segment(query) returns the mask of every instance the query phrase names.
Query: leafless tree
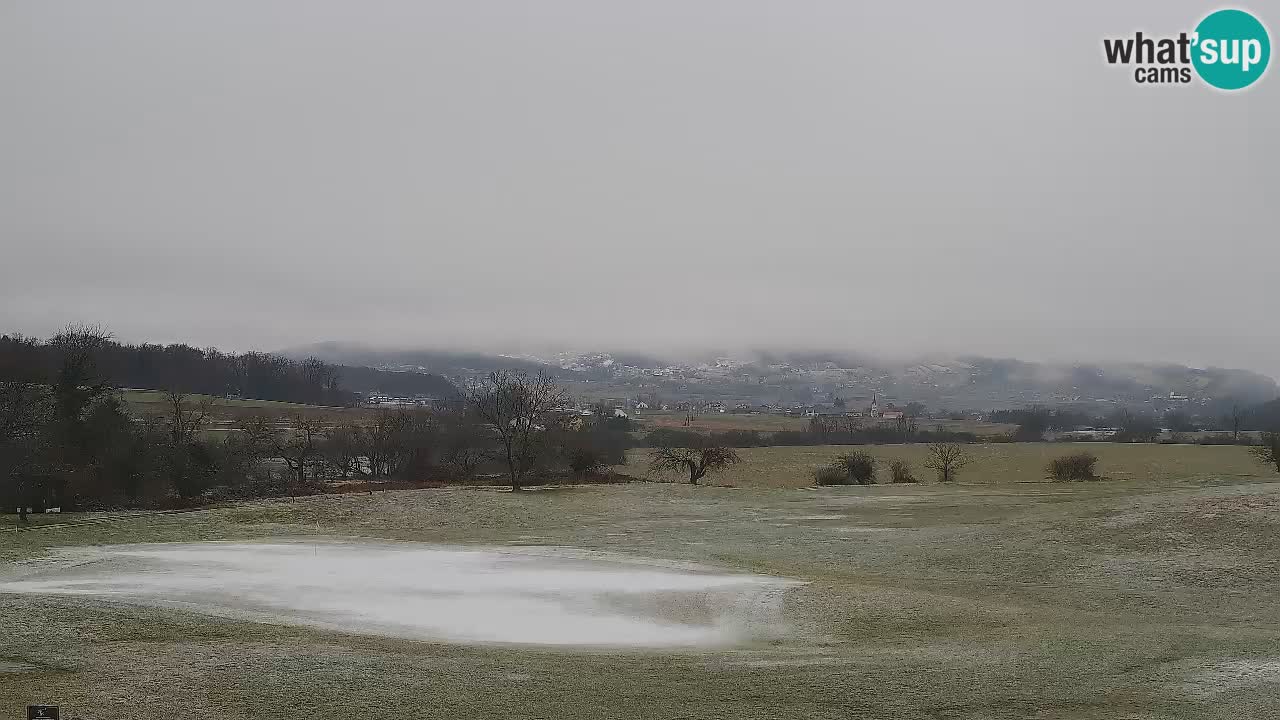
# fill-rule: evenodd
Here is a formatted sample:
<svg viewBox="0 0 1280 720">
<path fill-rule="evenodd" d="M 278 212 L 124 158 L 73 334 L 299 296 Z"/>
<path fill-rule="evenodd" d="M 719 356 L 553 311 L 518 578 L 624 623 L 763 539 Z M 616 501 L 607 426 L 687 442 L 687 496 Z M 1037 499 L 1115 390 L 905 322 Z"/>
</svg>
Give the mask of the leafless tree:
<svg viewBox="0 0 1280 720">
<path fill-rule="evenodd" d="M 300 370 L 303 382 L 309 390 L 318 391 L 325 402 L 330 402 L 340 389 L 340 378 L 335 369 L 313 356 L 303 360 L 300 366 Z"/>
<path fill-rule="evenodd" d="M 1232 432 L 1233 443 L 1238 444 L 1240 432 L 1246 413 L 1244 409 L 1237 404 L 1233 404 L 1225 419 L 1227 420 Z"/>
<path fill-rule="evenodd" d="M 488 456 L 491 444 L 490 434 L 473 411 L 464 406 L 450 408 L 440 415 L 440 458 L 445 467 L 460 479 L 470 479 Z"/>
<path fill-rule="evenodd" d="M 59 425 L 59 441 L 70 448 L 83 445 L 81 416 L 90 403 L 108 393 L 110 389 L 106 381 L 99 372 L 98 359 L 103 349 L 111 340 L 111 334 L 101 326 L 72 324 L 67 326 L 50 340 L 50 345 L 58 351 L 58 366 L 53 378 L 53 390 Z"/>
<path fill-rule="evenodd" d="M 905 442 L 910 442 L 911 438 L 914 434 L 917 428 L 917 423 L 914 417 L 909 417 L 905 413 L 895 420 L 895 431 L 900 434 Z"/>
<path fill-rule="evenodd" d="M 398 473 L 418 481 L 430 472 L 436 459 L 439 436 L 439 425 L 431 412 L 421 409 L 402 411 L 400 415 L 396 443 L 399 452 Z"/>
<path fill-rule="evenodd" d="M 556 383 L 552 377 L 543 370 L 532 376 L 522 371 L 494 371 L 482 380 L 471 383 L 465 393 L 467 404 L 496 435 L 502 448 L 513 491 L 520 491 L 523 476 L 535 465 L 541 444 L 541 436 L 549 427 L 563 422 L 562 410 L 568 403 L 568 392 Z"/>
<path fill-rule="evenodd" d="M 262 416 L 255 417 L 246 422 L 245 431 L 254 442 L 262 444 L 283 461 L 294 476 L 300 487 L 305 487 L 308 481 L 307 471 L 321 461 L 320 445 L 326 434 L 326 430 L 320 421 L 296 414 L 290 419 L 288 428 L 283 429 L 273 426 L 271 422 Z"/>
<path fill-rule="evenodd" d="M 365 429 L 357 423 L 346 423 L 330 429 L 322 445 L 321 451 L 325 462 L 331 471 L 344 479 L 361 476 L 367 476 L 363 460 L 367 445 Z M 368 488 L 372 493 L 372 484 Z"/>
<path fill-rule="evenodd" d="M 395 473 L 400 462 L 399 436 L 402 422 L 401 414 L 381 409 L 363 429 L 364 453 L 368 459 L 370 473 L 371 477 L 388 477 Z"/>
<path fill-rule="evenodd" d="M 740 458 L 733 448 L 708 444 L 700 447 L 687 447 L 663 446 L 655 449 L 650 464 L 652 471 L 688 471 L 690 484 L 696 484 L 710 472 L 721 469 L 740 462 Z"/>
<path fill-rule="evenodd" d="M 99 380 L 96 361 L 100 352 L 112 339 L 112 333 L 98 325 L 69 324 L 50 339 L 50 345 L 57 349 L 61 360 L 59 371 L 67 380 L 77 385 L 86 385 L 93 384 Z"/>
<path fill-rule="evenodd" d="M 847 433 L 851 438 L 855 436 L 861 428 L 861 422 L 859 418 L 849 415 L 844 415 L 839 421 L 845 433 Z"/>
<path fill-rule="evenodd" d="M 819 436 L 825 440 L 830 435 L 836 431 L 836 421 L 830 417 L 824 416 L 815 416 L 810 419 L 808 426 L 809 432 Z"/>
<path fill-rule="evenodd" d="M 952 443 L 936 443 L 929 446 L 924 466 L 936 471 L 940 482 L 946 483 L 953 481 L 960 470 L 972 463 L 972 458 L 963 445 Z"/>
<path fill-rule="evenodd" d="M 168 423 L 168 432 L 171 440 L 175 443 L 190 442 L 196 440 L 198 433 L 205 427 L 211 408 L 211 401 L 206 397 L 194 402 L 188 395 L 177 390 L 169 390 L 165 396 L 169 412 Z"/>
</svg>

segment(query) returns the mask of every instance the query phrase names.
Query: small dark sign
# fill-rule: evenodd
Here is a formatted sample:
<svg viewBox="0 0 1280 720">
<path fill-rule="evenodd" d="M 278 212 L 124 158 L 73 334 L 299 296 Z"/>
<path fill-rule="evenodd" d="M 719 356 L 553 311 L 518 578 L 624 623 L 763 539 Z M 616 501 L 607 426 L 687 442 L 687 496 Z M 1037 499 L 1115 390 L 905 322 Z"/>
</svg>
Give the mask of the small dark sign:
<svg viewBox="0 0 1280 720">
<path fill-rule="evenodd" d="M 27 720 L 59 720 L 59 711 L 58 706 L 44 705 L 28 705 L 27 710 Z"/>
</svg>

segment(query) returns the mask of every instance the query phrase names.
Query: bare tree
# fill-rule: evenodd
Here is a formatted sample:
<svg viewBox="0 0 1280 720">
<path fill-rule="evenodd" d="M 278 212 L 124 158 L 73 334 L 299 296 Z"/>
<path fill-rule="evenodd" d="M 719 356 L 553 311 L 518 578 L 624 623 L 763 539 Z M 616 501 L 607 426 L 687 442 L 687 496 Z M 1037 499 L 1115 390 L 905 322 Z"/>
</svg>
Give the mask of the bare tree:
<svg viewBox="0 0 1280 720">
<path fill-rule="evenodd" d="M 809 420 L 808 427 L 808 431 L 822 438 L 825 444 L 827 437 L 837 431 L 836 420 L 826 416 L 814 416 Z"/>
<path fill-rule="evenodd" d="M 491 443 L 489 434 L 475 413 L 464 406 L 451 408 L 442 414 L 440 420 L 440 458 L 445 467 L 455 475 L 463 479 L 470 479 L 484 460 L 488 457 Z"/>
<path fill-rule="evenodd" d="M 52 383 L 55 406 L 55 440 L 61 447 L 62 457 L 85 463 L 94 449 L 85 425 L 84 416 L 88 407 L 97 400 L 110 394 L 111 388 L 99 371 L 98 360 L 102 351 L 111 340 L 111 334 L 101 326 L 73 325 L 67 326 L 50 340 L 50 346 L 56 349 L 58 364 Z"/>
<path fill-rule="evenodd" d="M 936 471 L 940 482 L 944 483 L 953 481 L 960 470 L 972 463 L 972 458 L 963 446 L 955 443 L 937 443 L 929 446 L 927 456 L 924 462 L 924 466 Z"/>
<path fill-rule="evenodd" d="M 846 415 L 841 417 L 839 421 L 843 429 L 851 438 L 855 437 L 861 428 L 861 420 L 857 417 Z"/>
<path fill-rule="evenodd" d="M 265 417 L 257 416 L 246 422 L 245 431 L 253 442 L 259 443 L 266 447 L 284 462 L 294 476 L 299 486 L 305 487 L 308 480 L 307 471 L 321 461 L 321 443 L 326 434 L 325 428 L 319 421 L 295 414 L 290 421 L 290 427 L 286 429 L 275 428 Z"/>
<path fill-rule="evenodd" d="M 917 431 L 918 427 L 918 423 L 915 416 L 909 415 L 905 413 L 895 420 L 895 430 L 902 437 L 903 441 L 909 443 Z"/>
<path fill-rule="evenodd" d="M 211 401 L 206 397 L 198 401 L 192 401 L 188 395 L 177 390 L 168 390 L 166 394 L 166 403 L 169 409 L 168 430 L 171 440 L 176 443 L 194 441 L 206 424 L 211 408 Z"/>
<path fill-rule="evenodd" d="M 662 446 L 655 449 L 650 464 L 652 471 L 688 471 L 690 484 L 695 484 L 710 472 L 721 469 L 740 462 L 740 458 L 734 449 L 708 444 L 700 447 L 692 447 Z"/>
<path fill-rule="evenodd" d="M 346 423 L 330 429 L 321 448 L 324 459 L 330 470 L 343 479 L 367 475 L 363 461 L 365 449 L 367 445 L 364 428 L 357 423 Z M 368 483 L 368 489 L 372 493 L 372 483 Z"/>
<path fill-rule="evenodd" d="M 401 461 L 402 454 L 399 441 L 403 419 L 401 414 L 385 410 L 379 410 L 370 423 L 365 426 L 363 431 L 364 453 L 368 459 L 370 475 L 374 477 L 389 477 L 397 471 Z"/>
<path fill-rule="evenodd" d="M 396 442 L 400 457 L 398 468 L 399 473 L 411 479 L 419 480 L 431 472 L 437 454 L 439 441 L 439 426 L 432 413 L 422 409 L 401 411 Z"/>
<path fill-rule="evenodd" d="M 548 427 L 563 422 L 562 410 L 568 401 L 567 391 L 556 383 L 546 372 L 540 371 L 533 377 L 522 371 L 494 371 L 482 380 L 471 383 L 466 392 L 467 404 L 496 435 L 502 448 L 513 491 L 520 491 L 523 476 L 535 465 L 540 448 L 542 435 Z"/>
<path fill-rule="evenodd" d="M 1280 432 L 1266 432 L 1261 434 L 1260 444 L 1252 448 L 1252 452 L 1261 462 L 1275 466 L 1277 471 L 1280 472 Z"/>
<path fill-rule="evenodd" d="M 1225 418 L 1232 432 L 1233 443 L 1238 444 L 1240 432 L 1246 414 L 1245 410 L 1237 404 L 1233 404 Z"/>
<path fill-rule="evenodd" d="M 157 437 L 160 453 L 158 457 L 162 464 L 163 470 L 182 497 L 196 496 L 209 485 L 216 470 L 207 448 L 199 440 L 199 434 L 205 425 L 210 411 L 210 401 L 206 398 L 197 402 L 181 391 L 174 389 L 165 393 L 168 416 L 165 420 L 164 434 L 156 436 L 154 426 L 146 428 L 147 437 Z M 140 478 L 132 477 L 127 482 L 127 493 L 132 496 L 135 492 Z"/>
</svg>

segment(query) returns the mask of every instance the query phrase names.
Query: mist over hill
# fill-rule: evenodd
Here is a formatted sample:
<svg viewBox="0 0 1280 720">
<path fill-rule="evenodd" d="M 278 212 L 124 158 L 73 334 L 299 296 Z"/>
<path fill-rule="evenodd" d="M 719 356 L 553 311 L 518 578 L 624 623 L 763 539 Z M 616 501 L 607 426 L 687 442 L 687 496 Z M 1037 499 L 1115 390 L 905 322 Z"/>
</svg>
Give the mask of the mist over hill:
<svg viewBox="0 0 1280 720">
<path fill-rule="evenodd" d="M 883 359 L 868 353 L 808 351 L 766 351 L 685 358 L 622 352 L 564 352 L 533 355 L 423 349 L 387 349 L 353 343 L 327 342 L 283 350 L 290 357 L 314 356 L 331 363 L 443 375 L 457 382 L 500 368 L 545 369 L 583 397 L 633 397 L 643 393 L 669 400 L 698 399 L 732 403 L 794 405 L 869 399 L 873 394 L 889 401 L 922 403 L 931 408 L 970 411 L 1023 406 L 1029 404 L 1095 404 L 1101 406 L 1185 406 L 1207 408 L 1238 403 L 1250 406 L 1280 397 L 1276 380 L 1251 371 L 1220 368 L 1195 368 L 1167 363 L 1045 363 L 971 356 L 934 356 L 911 359 Z"/>
</svg>

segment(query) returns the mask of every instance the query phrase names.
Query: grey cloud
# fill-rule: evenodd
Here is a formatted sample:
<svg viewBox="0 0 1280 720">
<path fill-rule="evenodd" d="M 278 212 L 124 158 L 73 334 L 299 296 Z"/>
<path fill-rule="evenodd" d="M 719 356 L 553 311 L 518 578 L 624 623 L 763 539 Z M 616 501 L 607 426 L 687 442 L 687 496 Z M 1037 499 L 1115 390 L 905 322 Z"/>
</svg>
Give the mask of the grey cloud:
<svg viewBox="0 0 1280 720">
<path fill-rule="evenodd" d="M 1200 3 L 508 2 L 29 2 L 0 6 L 0 244 L 0 328 L 42 334 L 70 320 L 103 321 L 123 337 L 267 349 L 327 338 L 386 343 L 502 347 L 542 344 L 618 348 L 835 345 L 871 351 L 984 353 L 1033 359 L 1152 360 L 1245 367 L 1280 376 L 1280 341 L 1274 335 L 1277 204 L 1277 77 L 1235 96 L 1196 87 L 1141 87 L 1100 57 L 1103 36 L 1185 30 L 1208 9 Z"/>
</svg>

